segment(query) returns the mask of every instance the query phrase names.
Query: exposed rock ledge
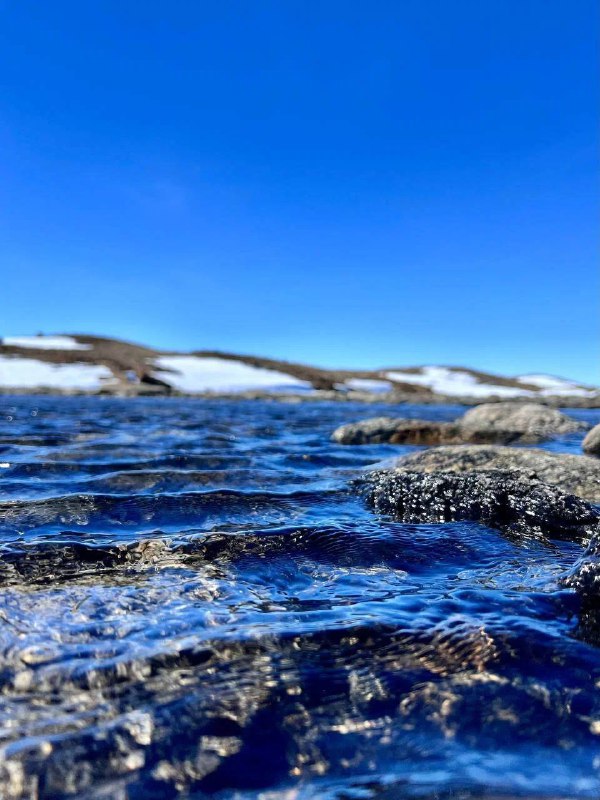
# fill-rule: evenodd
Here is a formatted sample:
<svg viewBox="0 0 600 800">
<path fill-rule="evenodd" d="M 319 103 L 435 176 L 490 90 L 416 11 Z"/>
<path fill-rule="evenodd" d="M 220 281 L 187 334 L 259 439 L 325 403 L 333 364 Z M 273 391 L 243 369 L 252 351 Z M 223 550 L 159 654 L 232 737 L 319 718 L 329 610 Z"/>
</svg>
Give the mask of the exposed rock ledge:
<svg viewBox="0 0 600 800">
<path fill-rule="evenodd" d="M 585 539 L 600 529 L 600 513 L 590 504 L 553 486 L 532 478 L 524 481 L 522 477 L 496 471 L 462 474 L 438 472 L 431 474 L 403 471 L 387 470 L 371 474 L 366 480 L 364 489 L 367 501 L 377 512 L 387 514 L 400 521 L 414 523 L 435 523 L 455 521 L 473 521 L 506 531 L 529 534 L 534 533 L 556 538 L 564 538 L 571 541 Z"/>
<path fill-rule="evenodd" d="M 591 502 L 600 503 L 600 460 L 591 457 L 548 452 L 540 449 L 517 449 L 505 446 L 483 446 L 460 445 L 441 447 L 409 454 L 398 459 L 393 466 L 399 471 L 415 473 L 429 473 L 440 472 L 463 473 L 495 470 L 512 473 L 517 480 L 524 482 L 536 480 L 559 487 L 563 492 L 576 495 Z"/>
<path fill-rule="evenodd" d="M 443 445 L 466 443 L 483 444 L 538 443 L 552 436 L 586 430 L 589 426 L 564 414 L 556 409 L 534 403 L 505 402 L 496 404 L 482 404 L 468 411 L 464 416 L 452 423 L 387 417 L 380 417 L 340 426 L 332 435 L 333 441 L 343 444 L 358 444 L 377 443 Z"/>
</svg>

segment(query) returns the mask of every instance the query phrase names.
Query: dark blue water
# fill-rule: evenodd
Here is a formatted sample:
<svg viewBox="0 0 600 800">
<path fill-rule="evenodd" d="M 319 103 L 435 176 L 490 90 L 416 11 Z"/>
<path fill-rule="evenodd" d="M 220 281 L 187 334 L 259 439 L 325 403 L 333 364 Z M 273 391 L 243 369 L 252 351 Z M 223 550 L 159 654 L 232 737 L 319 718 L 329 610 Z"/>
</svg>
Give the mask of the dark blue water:
<svg viewBox="0 0 600 800">
<path fill-rule="evenodd" d="M 556 583 L 581 552 L 581 544 L 504 535 L 476 524 L 406 525 L 376 517 L 349 485 L 372 464 L 415 448 L 388 446 L 342 447 L 328 441 L 336 425 L 400 409 L 342 403 L 209 402 L 179 399 L 27 398 L 0 398 L 0 798 L 133 798 L 210 797 L 286 800 L 309 798 L 597 798 L 600 794 L 600 651 L 576 637 L 578 599 Z M 463 411 L 457 407 L 401 407 L 400 414 L 450 420 Z M 580 453 L 580 435 L 551 442 L 550 449 Z M 599 422 L 599 411 L 578 411 L 572 415 Z"/>
</svg>

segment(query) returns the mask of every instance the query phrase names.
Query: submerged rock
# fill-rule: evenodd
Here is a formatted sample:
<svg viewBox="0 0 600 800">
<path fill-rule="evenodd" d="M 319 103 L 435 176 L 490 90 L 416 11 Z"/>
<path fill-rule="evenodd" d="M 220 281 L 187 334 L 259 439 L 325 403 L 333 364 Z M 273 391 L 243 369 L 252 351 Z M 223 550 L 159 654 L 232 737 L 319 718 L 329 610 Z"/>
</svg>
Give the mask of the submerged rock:
<svg viewBox="0 0 600 800">
<path fill-rule="evenodd" d="M 460 475 L 451 472 L 430 474 L 392 470 L 374 472 L 367 478 L 364 490 L 367 501 L 377 512 L 390 515 L 399 521 L 414 523 L 435 523 L 457 521 L 472 521 L 503 530 L 527 534 L 536 533 L 551 537 L 578 541 L 600 530 L 600 513 L 590 504 L 573 495 L 565 493 L 557 487 L 532 479 L 525 482 L 511 474 L 496 471 L 482 472 Z"/>
<path fill-rule="evenodd" d="M 343 444 L 391 443 L 398 444 L 418 444 L 433 445 L 457 443 L 462 440 L 457 426 L 451 423 L 388 417 L 379 417 L 341 426 L 335 430 L 332 436 L 332 441 Z"/>
<path fill-rule="evenodd" d="M 502 435 L 516 434 L 520 441 L 536 442 L 552 436 L 565 434 L 587 429 L 589 425 L 571 418 L 554 408 L 535 403 L 504 402 L 482 404 L 466 412 L 460 421 L 461 428 L 466 434 L 470 430 L 480 434 L 486 432 L 497 432 Z"/>
<path fill-rule="evenodd" d="M 538 449 L 518 449 L 504 446 L 458 445 L 438 448 L 409 454 L 398 459 L 394 465 L 396 470 L 423 473 L 445 472 L 464 473 L 497 470 L 511 472 L 522 484 L 537 480 L 557 486 L 564 492 L 576 495 L 591 502 L 600 502 L 600 461 L 589 456 L 554 453 Z"/>
<path fill-rule="evenodd" d="M 561 435 L 587 429 L 587 425 L 565 415 L 556 409 L 533 403 L 506 402 L 480 405 L 468 411 L 463 417 L 452 423 L 387 417 L 369 419 L 341 426 L 332 434 L 332 440 L 341 444 L 356 444 L 379 443 L 441 445 L 465 443 L 484 444 L 536 443 L 555 435 Z"/>
<path fill-rule="evenodd" d="M 589 431 L 583 441 L 582 446 L 585 453 L 596 456 L 600 456 L 600 424 L 598 424 Z"/>
</svg>

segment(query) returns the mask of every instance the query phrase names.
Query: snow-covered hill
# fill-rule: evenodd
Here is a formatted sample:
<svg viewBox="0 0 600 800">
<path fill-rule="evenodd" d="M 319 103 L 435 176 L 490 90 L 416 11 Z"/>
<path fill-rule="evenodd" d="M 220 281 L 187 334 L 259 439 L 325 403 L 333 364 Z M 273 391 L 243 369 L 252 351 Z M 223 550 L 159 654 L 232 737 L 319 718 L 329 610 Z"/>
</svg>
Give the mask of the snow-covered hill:
<svg viewBox="0 0 600 800">
<path fill-rule="evenodd" d="M 303 391 L 312 390 L 312 384 L 306 381 L 301 381 L 286 373 L 252 366 L 238 361 L 212 357 L 202 357 L 190 355 L 160 356 L 154 360 L 156 368 L 152 374 L 179 391 L 187 393 L 220 392 L 230 393 L 261 390 L 277 392 Z"/>
<path fill-rule="evenodd" d="M 429 388 L 436 393 L 449 396 L 469 396 L 482 398 L 492 395 L 504 398 L 510 398 L 558 395 L 590 397 L 597 393 L 596 389 L 579 385 L 575 382 L 549 375 L 523 375 L 508 379 L 499 376 L 487 375 L 463 368 L 436 366 L 431 365 L 417 368 L 413 371 L 393 370 L 385 373 L 386 377 L 392 380 L 406 382 Z"/>
<path fill-rule="evenodd" d="M 453 399 L 465 403 L 494 399 L 522 398 L 600 406 L 600 390 L 559 377 L 534 373 L 509 378 L 463 367 L 434 365 L 367 370 L 334 370 L 254 356 L 206 351 L 187 353 L 168 352 L 103 337 L 57 334 L 45 336 L 8 336 L 0 340 L 0 391 L 137 394 L 148 393 L 217 394 L 261 393 L 365 399 L 388 399 L 433 402 Z"/>
</svg>

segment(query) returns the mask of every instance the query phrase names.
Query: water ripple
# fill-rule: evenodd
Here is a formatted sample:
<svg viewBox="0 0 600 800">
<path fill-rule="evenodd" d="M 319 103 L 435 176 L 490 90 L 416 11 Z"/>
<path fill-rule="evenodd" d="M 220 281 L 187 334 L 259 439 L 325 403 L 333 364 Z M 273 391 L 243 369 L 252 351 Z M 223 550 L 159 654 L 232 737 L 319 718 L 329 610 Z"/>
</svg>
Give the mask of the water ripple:
<svg viewBox="0 0 600 800">
<path fill-rule="evenodd" d="M 397 410 L 341 403 L 294 405 L 271 403 L 4 397 L 0 419 L 0 796 L 12 800 L 31 798 L 246 798 L 256 800 L 392 798 L 597 798 L 600 793 L 600 652 L 581 631 L 579 599 L 557 582 L 581 554 L 580 543 L 492 530 L 476 523 L 402 524 L 372 513 L 353 489 L 353 479 L 371 464 L 415 448 L 384 445 L 341 449 L 328 441 L 338 424 Z M 402 414 L 449 420 L 460 411 L 452 407 L 407 407 Z M 571 436 L 551 444 L 554 449 L 577 452 L 579 438 Z"/>
</svg>

